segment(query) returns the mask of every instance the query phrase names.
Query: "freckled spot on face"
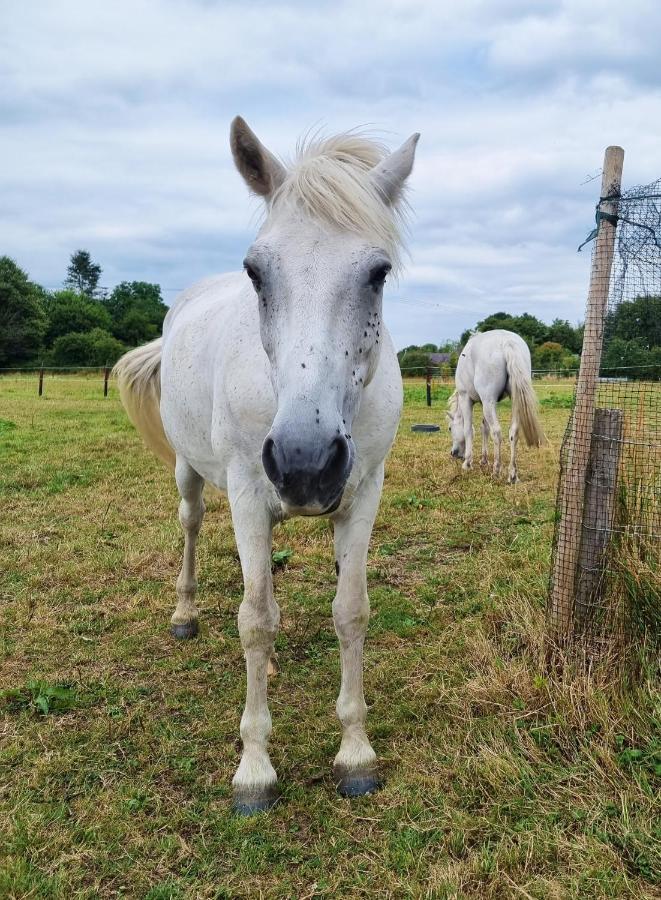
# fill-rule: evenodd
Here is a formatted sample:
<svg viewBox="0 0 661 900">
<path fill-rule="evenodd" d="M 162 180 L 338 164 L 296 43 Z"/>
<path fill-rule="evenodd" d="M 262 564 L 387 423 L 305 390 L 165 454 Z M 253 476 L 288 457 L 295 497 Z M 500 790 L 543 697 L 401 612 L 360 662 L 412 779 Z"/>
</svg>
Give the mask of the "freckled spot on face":
<svg viewBox="0 0 661 900">
<path fill-rule="evenodd" d="M 319 418 L 316 418 L 316 423 L 319 424 L 320 422 Z"/>
<path fill-rule="evenodd" d="M 306 366 L 304 362 L 302 362 L 301 365 L 302 368 L 306 368 Z"/>
<path fill-rule="evenodd" d="M 362 348 L 363 347 L 359 348 L 359 353 L 362 354 Z"/>
<path fill-rule="evenodd" d="M 364 331 L 364 337 L 367 337 L 367 333 L 368 335 L 367 331 Z"/>
<path fill-rule="evenodd" d="M 345 356 L 348 357 L 349 353 L 348 354 L 348 350 L 345 350 Z"/>
<path fill-rule="evenodd" d="M 301 453 L 301 450 L 298 446 L 296 449 L 296 453 L 299 454 Z"/>
</svg>

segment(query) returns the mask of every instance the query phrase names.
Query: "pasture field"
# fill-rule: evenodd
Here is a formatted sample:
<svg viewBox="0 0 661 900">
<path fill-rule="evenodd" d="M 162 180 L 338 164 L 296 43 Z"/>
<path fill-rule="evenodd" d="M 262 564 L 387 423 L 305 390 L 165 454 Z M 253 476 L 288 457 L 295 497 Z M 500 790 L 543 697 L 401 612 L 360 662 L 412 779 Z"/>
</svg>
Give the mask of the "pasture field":
<svg viewBox="0 0 661 900">
<path fill-rule="evenodd" d="M 544 608 L 552 537 L 559 446 L 571 404 L 571 384 L 537 384 L 549 447 L 538 452 L 520 448 L 520 484 L 512 487 L 477 470 L 464 476 L 449 455 L 449 434 L 411 434 L 412 422 L 443 422 L 442 386 L 428 411 L 422 384 L 407 384 L 405 413 L 391 458 L 367 567 L 372 613 L 366 648 L 368 727 L 386 782 L 379 794 L 351 802 L 336 796 L 330 772 L 340 733 L 333 706 L 339 685 L 339 654 L 330 612 L 334 588 L 332 533 L 326 520 L 295 520 L 277 528 L 275 578 L 283 620 L 277 644 L 280 672 L 268 682 L 274 726 L 270 754 L 281 779 L 282 802 L 268 815 L 244 819 L 232 815 L 230 782 L 239 754 L 238 730 L 244 691 L 244 667 L 236 623 L 242 580 L 225 499 L 211 495 L 199 547 L 200 638 L 176 645 L 168 633 L 182 544 L 173 479 L 144 448 L 122 412 L 114 385 L 104 401 L 99 378 L 46 378 L 44 397 L 36 397 L 36 378 L 0 378 L 0 898 L 62 898 L 399 897 L 646 898 L 661 897 L 658 810 L 659 743 L 652 672 L 643 671 L 636 686 L 625 687 L 607 673 L 550 675 L 543 667 Z"/>
</svg>

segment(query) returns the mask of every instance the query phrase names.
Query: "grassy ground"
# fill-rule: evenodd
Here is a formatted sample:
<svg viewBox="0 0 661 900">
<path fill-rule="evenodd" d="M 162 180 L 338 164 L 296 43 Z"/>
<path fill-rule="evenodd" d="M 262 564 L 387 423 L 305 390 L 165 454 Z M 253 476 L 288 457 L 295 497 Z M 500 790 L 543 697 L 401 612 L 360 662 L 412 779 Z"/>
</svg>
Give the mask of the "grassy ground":
<svg viewBox="0 0 661 900">
<path fill-rule="evenodd" d="M 0 379 L 0 897 L 106 898 L 317 897 L 660 897 L 659 830 L 654 818 L 659 763 L 653 683 L 646 677 L 627 691 L 604 676 L 550 678 L 541 664 L 545 598 L 552 535 L 558 448 L 569 410 L 570 387 L 551 383 L 538 387 L 550 448 L 520 454 L 521 484 L 511 488 L 477 471 L 465 477 L 449 457 L 449 434 L 411 434 L 411 422 L 442 421 L 442 388 L 428 411 L 421 385 L 407 388 L 406 409 L 387 473 L 368 569 L 372 614 L 366 653 L 368 727 L 387 782 L 380 794 L 356 801 L 341 800 L 334 791 L 329 769 L 340 740 L 334 709 L 340 659 L 329 613 L 333 590 L 332 535 L 325 520 L 286 522 L 275 533 L 275 549 L 293 551 L 274 578 L 283 621 L 277 644 L 281 672 L 271 680 L 272 758 L 281 779 L 284 800 L 267 816 L 241 820 L 230 812 L 230 779 L 239 759 L 238 728 L 244 688 L 243 663 L 235 620 L 242 582 L 225 500 L 211 497 L 199 548 L 201 637 L 175 646 L 168 631 L 182 544 L 170 476 L 145 451 L 121 411 L 114 388 L 104 401 L 100 379 L 47 378 L 41 400 L 34 379 Z"/>
</svg>

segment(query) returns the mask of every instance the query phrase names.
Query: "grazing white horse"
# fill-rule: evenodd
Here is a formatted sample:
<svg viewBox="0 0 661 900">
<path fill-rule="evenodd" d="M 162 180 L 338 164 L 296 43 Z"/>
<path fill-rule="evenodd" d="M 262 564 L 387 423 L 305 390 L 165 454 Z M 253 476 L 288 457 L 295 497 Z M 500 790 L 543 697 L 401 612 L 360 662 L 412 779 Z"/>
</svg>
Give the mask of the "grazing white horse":
<svg viewBox="0 0 661 900">
<path fill-rule="evenodd" d="M 505 329 L 473 334 L 459 356 L 455 377 L 456 390 L 450 398 L 448 416 L 453 441 L 450 455 L 464 460 L 462 469 L 471 469 L 473 456 L 473 405 L 481 401 L 483 408 L 481 465 L 488 466 L 488 438 L 490 432 L 494 445 L 493 475 L 499 475 L 501 466 L 501 429 L 496 410 L 496 404 L 506 396 L 512 397 L 512 418 L 509 432 L 510 450 L 509 483 L 518 481 L 516 454 L 519 428 L 530 446 L 541 446 L 545 440 L 538 414 L 538 406 L 531 379 L 531 359 L 528 344 L 518 335 Z"/>
<path fill-rule="evenodd" d="M 244 261 L 244 271 L 207 279 L 181 294 L 166 316 L 162 338 L 125 355 L 116 366 L 123 405 L 149 447 L 173 467 L 181 499 L 179 516 L 186 540 L 171 630 L 179 638 L 197 635 L 195 548 L 204 513 L 203 488 L 206 480 L 227 494 L 243 572 L 244 596 L 237 615 L 247 672 L 247 697 L 240 728 L 244 749 L 233 781 L 235 809 L 245 814 L 269 808 L 276 800 L 276 775 L 266 748 L 272 724 L 267 702 L 267 671 L 279 622 L 279 608 L 272 593 L 271 546 L 273 524 L 294 515 L 329 515 L 334 525 L 337 589 L 332 611 L 341 651 L 341 685 L 336 709 L 344 731 L 334 767 L 339 792 L 351 797 L 377 789 L 376 757 L 365 731 L 366 707 L 363 692 L 363 645 L 370 613 L 365 576 L 368 545 L 381 494 L 385 460 L 395 436 L 402 407 L 401 379 L 396 354 L 382 319 L 382 292 L 387 273 L 399 265 L 398 211 L 405 181 L 412 169 L 418 134 L 389 156 L 376 143 L 351 133 L 303 145 L 292 165 L 286 168 L 263 146 L 241 117 L 231 127 L 231 150 L 237 167 L 250 189 L 266 202 L 266 218 Z"/>
</svg>

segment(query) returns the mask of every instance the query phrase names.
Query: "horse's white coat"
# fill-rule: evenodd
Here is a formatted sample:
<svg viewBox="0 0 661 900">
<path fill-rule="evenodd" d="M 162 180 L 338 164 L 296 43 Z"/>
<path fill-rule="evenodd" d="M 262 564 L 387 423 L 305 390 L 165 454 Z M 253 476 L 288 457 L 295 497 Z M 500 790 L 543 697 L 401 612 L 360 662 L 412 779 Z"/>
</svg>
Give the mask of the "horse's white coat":
<svg viewBox="0 0 661 900">
<path fill-rule="evenodd" d="M 490 433 L 494 443 L 493 475 L 500 474 L 502 433 L 496 410 L 497 403 L 505 396 L 512 396 L 512 420 L 509 432 L 510 450 L 509 482 L 517 482 L 516 451 L 520 427 L 529 445 L 539 446 L 544 440 L 537 413 L 537 404 L 531 380 L 531 360 L 529 348 L 520 336 L 512 332 L 498 329 L 473 335 L 460 353 L 455 376 L 456 390 L 450 399 L 448 415 L 453 442 L 451 455 L 463 459 L 463 470 L 471 469 L 473 456 L 473 405 L 481 401 L 483 408 L 481 465 L 488 466 L 488 438 Z"/>
<path fill-rule="evenodd" d="M 240 725 L 244 751 L 233 782 L 237 798 L 261 798 L 271 791 L 277 779 L 266 748 L 272 724 L 267 704 L 267 669 L 279 623 L 279 608 L 273 596 L 271 572 L 271 534 L 274 524 L 293 513 L 316 514 L 325 512 L 313 503 L 297 510 L 284 503 L 263 469 L 261 454 L 267 434 L 294 436 L 313 453 L 340 434 L 349 449 L 351 468 L 338 507 L 332 514 L 339 579 L 332 611 L 341 649 L 342 677 L 337 709 L 344 731 L 335 763 L 341 773 L 371 769 L 375 756 L 365 731 L 366 708 L 362 683 L 362 652 L 369 614 L 366 580 L 367 549 L 382 489 L 384 460 L 394 439 L 402 404 L 401 380 L 395 350 L 381 318 L 381 284 L 370 285 L 370 273 L 387 263 L 396 264 L 396 204 L 412 166 L 417 135 L 385 160 L 378 146 L 351 135 L 309 147 L 289 172 L 263 147 L 242 120 L 234 120 L 232 138 L 233 157 L 249 186 L 267 201 L 267 218 L 245 261 L 259 291 L 242 272 L 210 279 L 181 294 L 165 319 L 162 343 L 154 342 L 152 356 L 161 352 L 161 418 L 167 442 L 176 453 L 176 480 L 181 495 L 180 518 L 185 535 L 184 563 L 177 584 L 178 602 L 172 625 L 196 630 L 195 544 L 204 512 L 202 490 L 206 480 L 228 494 L 244 580 L 244 596 L 237 619 L 247 667 L 247 699 Z M 124 403 L 138 427 L 149 418 L 138 402 L 141 390 L 147 397 L 144 350 L 132 369 L 130 353 L 117 366 Z"/>
</svg>

